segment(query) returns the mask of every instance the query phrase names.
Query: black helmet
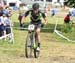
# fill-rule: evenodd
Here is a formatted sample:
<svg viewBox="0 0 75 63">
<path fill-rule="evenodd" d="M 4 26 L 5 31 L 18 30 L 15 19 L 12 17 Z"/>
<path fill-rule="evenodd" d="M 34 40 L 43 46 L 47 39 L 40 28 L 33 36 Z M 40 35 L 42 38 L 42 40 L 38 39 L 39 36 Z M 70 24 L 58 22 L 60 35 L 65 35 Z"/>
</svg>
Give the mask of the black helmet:
<svg viewBox="0 0 75 63">
<path fill-rule="evenodd" d="M 34 3 L 32 7 L 33 9 L 34 10 L 40 9 L 39 8 L 39 4 L 38 3 Z"/>
</svg>

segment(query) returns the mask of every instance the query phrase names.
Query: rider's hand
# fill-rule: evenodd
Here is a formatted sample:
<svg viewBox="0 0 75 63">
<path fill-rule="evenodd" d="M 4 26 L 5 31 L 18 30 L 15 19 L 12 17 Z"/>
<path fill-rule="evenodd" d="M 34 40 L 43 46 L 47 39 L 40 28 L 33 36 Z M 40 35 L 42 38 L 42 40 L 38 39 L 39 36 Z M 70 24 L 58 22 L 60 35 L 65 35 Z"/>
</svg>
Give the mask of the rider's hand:
<svg viewBox="0 0 75 63">
<path fill-rule="evenodd" d="M 25 19 L 24 15 L 22 18 L 21 24 L 23 24 Z"/>
<path fill-rule="evenodd" d="M 44 24 L 47 25 L 48 24 L 48 20 L 47 22 L 46 20 Z"/>
<path fill-rule="evenodd" d="M 48 23 L 47 19 L 45 18 L 44 17 L 45 23 L 43 24 L 47 25 Z"/>
</svg>

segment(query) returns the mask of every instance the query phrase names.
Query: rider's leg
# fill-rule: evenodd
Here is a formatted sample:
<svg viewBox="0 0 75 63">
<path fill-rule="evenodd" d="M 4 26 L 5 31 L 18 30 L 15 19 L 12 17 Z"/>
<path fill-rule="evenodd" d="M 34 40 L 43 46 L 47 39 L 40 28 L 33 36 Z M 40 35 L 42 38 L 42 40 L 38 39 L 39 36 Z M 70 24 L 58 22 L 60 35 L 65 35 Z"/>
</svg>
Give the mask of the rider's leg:
<svg viewBox="0 0 75 63">
<path fill-rule="evenodd" d="M 40 30 L 42 29 L 38 28 L 37 27 L 36 32 L 37 36 L 36 37 L 38 43 L 38 47 L 40 47 Z"/>
</svg>

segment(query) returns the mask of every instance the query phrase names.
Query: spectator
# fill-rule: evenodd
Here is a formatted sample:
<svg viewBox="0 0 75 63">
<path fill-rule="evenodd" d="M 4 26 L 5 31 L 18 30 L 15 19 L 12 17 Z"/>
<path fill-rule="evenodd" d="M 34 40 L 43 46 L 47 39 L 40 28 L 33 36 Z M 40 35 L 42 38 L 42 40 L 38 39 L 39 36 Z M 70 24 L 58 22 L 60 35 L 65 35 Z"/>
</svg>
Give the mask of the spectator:
<svg viewBox="0 0 75 63">
<path fill-rule="evenodd" d="M 44 12 L 47 17 L 48 11 L 47 7 L 44 7 Z"/>
<path fill-rule="evenodd" d="M 3 34 L 0 34 L 1 36 L 5 36 L 6 34 L 6 30 L 4 21 L 5 19 L 5 15 L 3 13 L 3 16 L 0 16 L 0 32 Z"/>
<path fill-rule="evenodd" d="M 67 14 L 64 19 L 64 23 L 69 23 L 70 21 L 70 14 Z"/>
<path fill-rule="evenodd" d="M 75 7 L 71 7 L 73 8 L 70 8 L 69 13 L 72 15 L 70 16 L 75 16 Z"/>
<path fill-rule="evenodd" d="M 51 16 L 53 16 L 59 11 L 57 7 L 57 6 L 51 10 Z"/>
<path fill-rule="evenodd" d="M 25 12 L 28 10 L 27 5 L 22 3 L 23 4 L 20 4 L 19 10 L 19 14 L 18 18 L 20 25 L 20 27 L 24 27 L 24 24 L 21 24 L 22 18 Z"/>
<path fill-rule="evenodd" d="M 3 9 L 3 13 L 6 14 L 7 17 L 9 17 L 10 11 L 9 12 L 9 7 L 8 6 Z"/>
<path fill-rule="evenodd" d="M 12 33 L 11 32 L 11 31 L 10 27 L 12 23 L 11 23 L 9 18 L 8 17 L 7 18 L 5 14 L 4 24 L 5 23 L 6 30 L 6 34 Z"/>
<path fill-rule="evenodd" d="M 70 14 L 67 14 L 64 19 L 65 27 L 64 26 L 64 31 L 67 32 L 71 31 L 72 28 L 70 22 Z"/>
<path fill-rule="evenodd" d="M 3 12 L 3 7 L 0 6 L 0 16 L 2 16 Z"/>
</svg>

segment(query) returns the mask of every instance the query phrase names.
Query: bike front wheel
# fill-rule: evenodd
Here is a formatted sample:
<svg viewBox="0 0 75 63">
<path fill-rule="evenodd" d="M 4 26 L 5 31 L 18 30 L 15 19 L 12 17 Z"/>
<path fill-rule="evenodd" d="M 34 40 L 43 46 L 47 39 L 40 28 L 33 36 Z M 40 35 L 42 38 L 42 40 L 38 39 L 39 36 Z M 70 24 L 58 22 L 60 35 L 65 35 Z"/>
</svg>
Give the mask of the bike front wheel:
<svg viewBox="0 0 75 63">
<path fill-rule="evenodd" d="M 35 33 L 33 36 L 33 42 L 32 40 L 33 43 L 34 55 L 35 58 L 38 58 L 40 53 L 40 51 L 37 51 L 38 42 L 37 44 Z"/>
<path fill-rule="evenodd" d="M 37 49 L 34 49 L 34 57 L 37 58 L 39 57 L 40 51 L 37 51 Z"/>
<path fill-rule="evenodd" d="M 27 58 L 31 57 L 32 53 L 32 46 L 30 34 L 28 34 L 26 39 L 25 46 L 25 54 L 26 58 Z"/>
</svg>

